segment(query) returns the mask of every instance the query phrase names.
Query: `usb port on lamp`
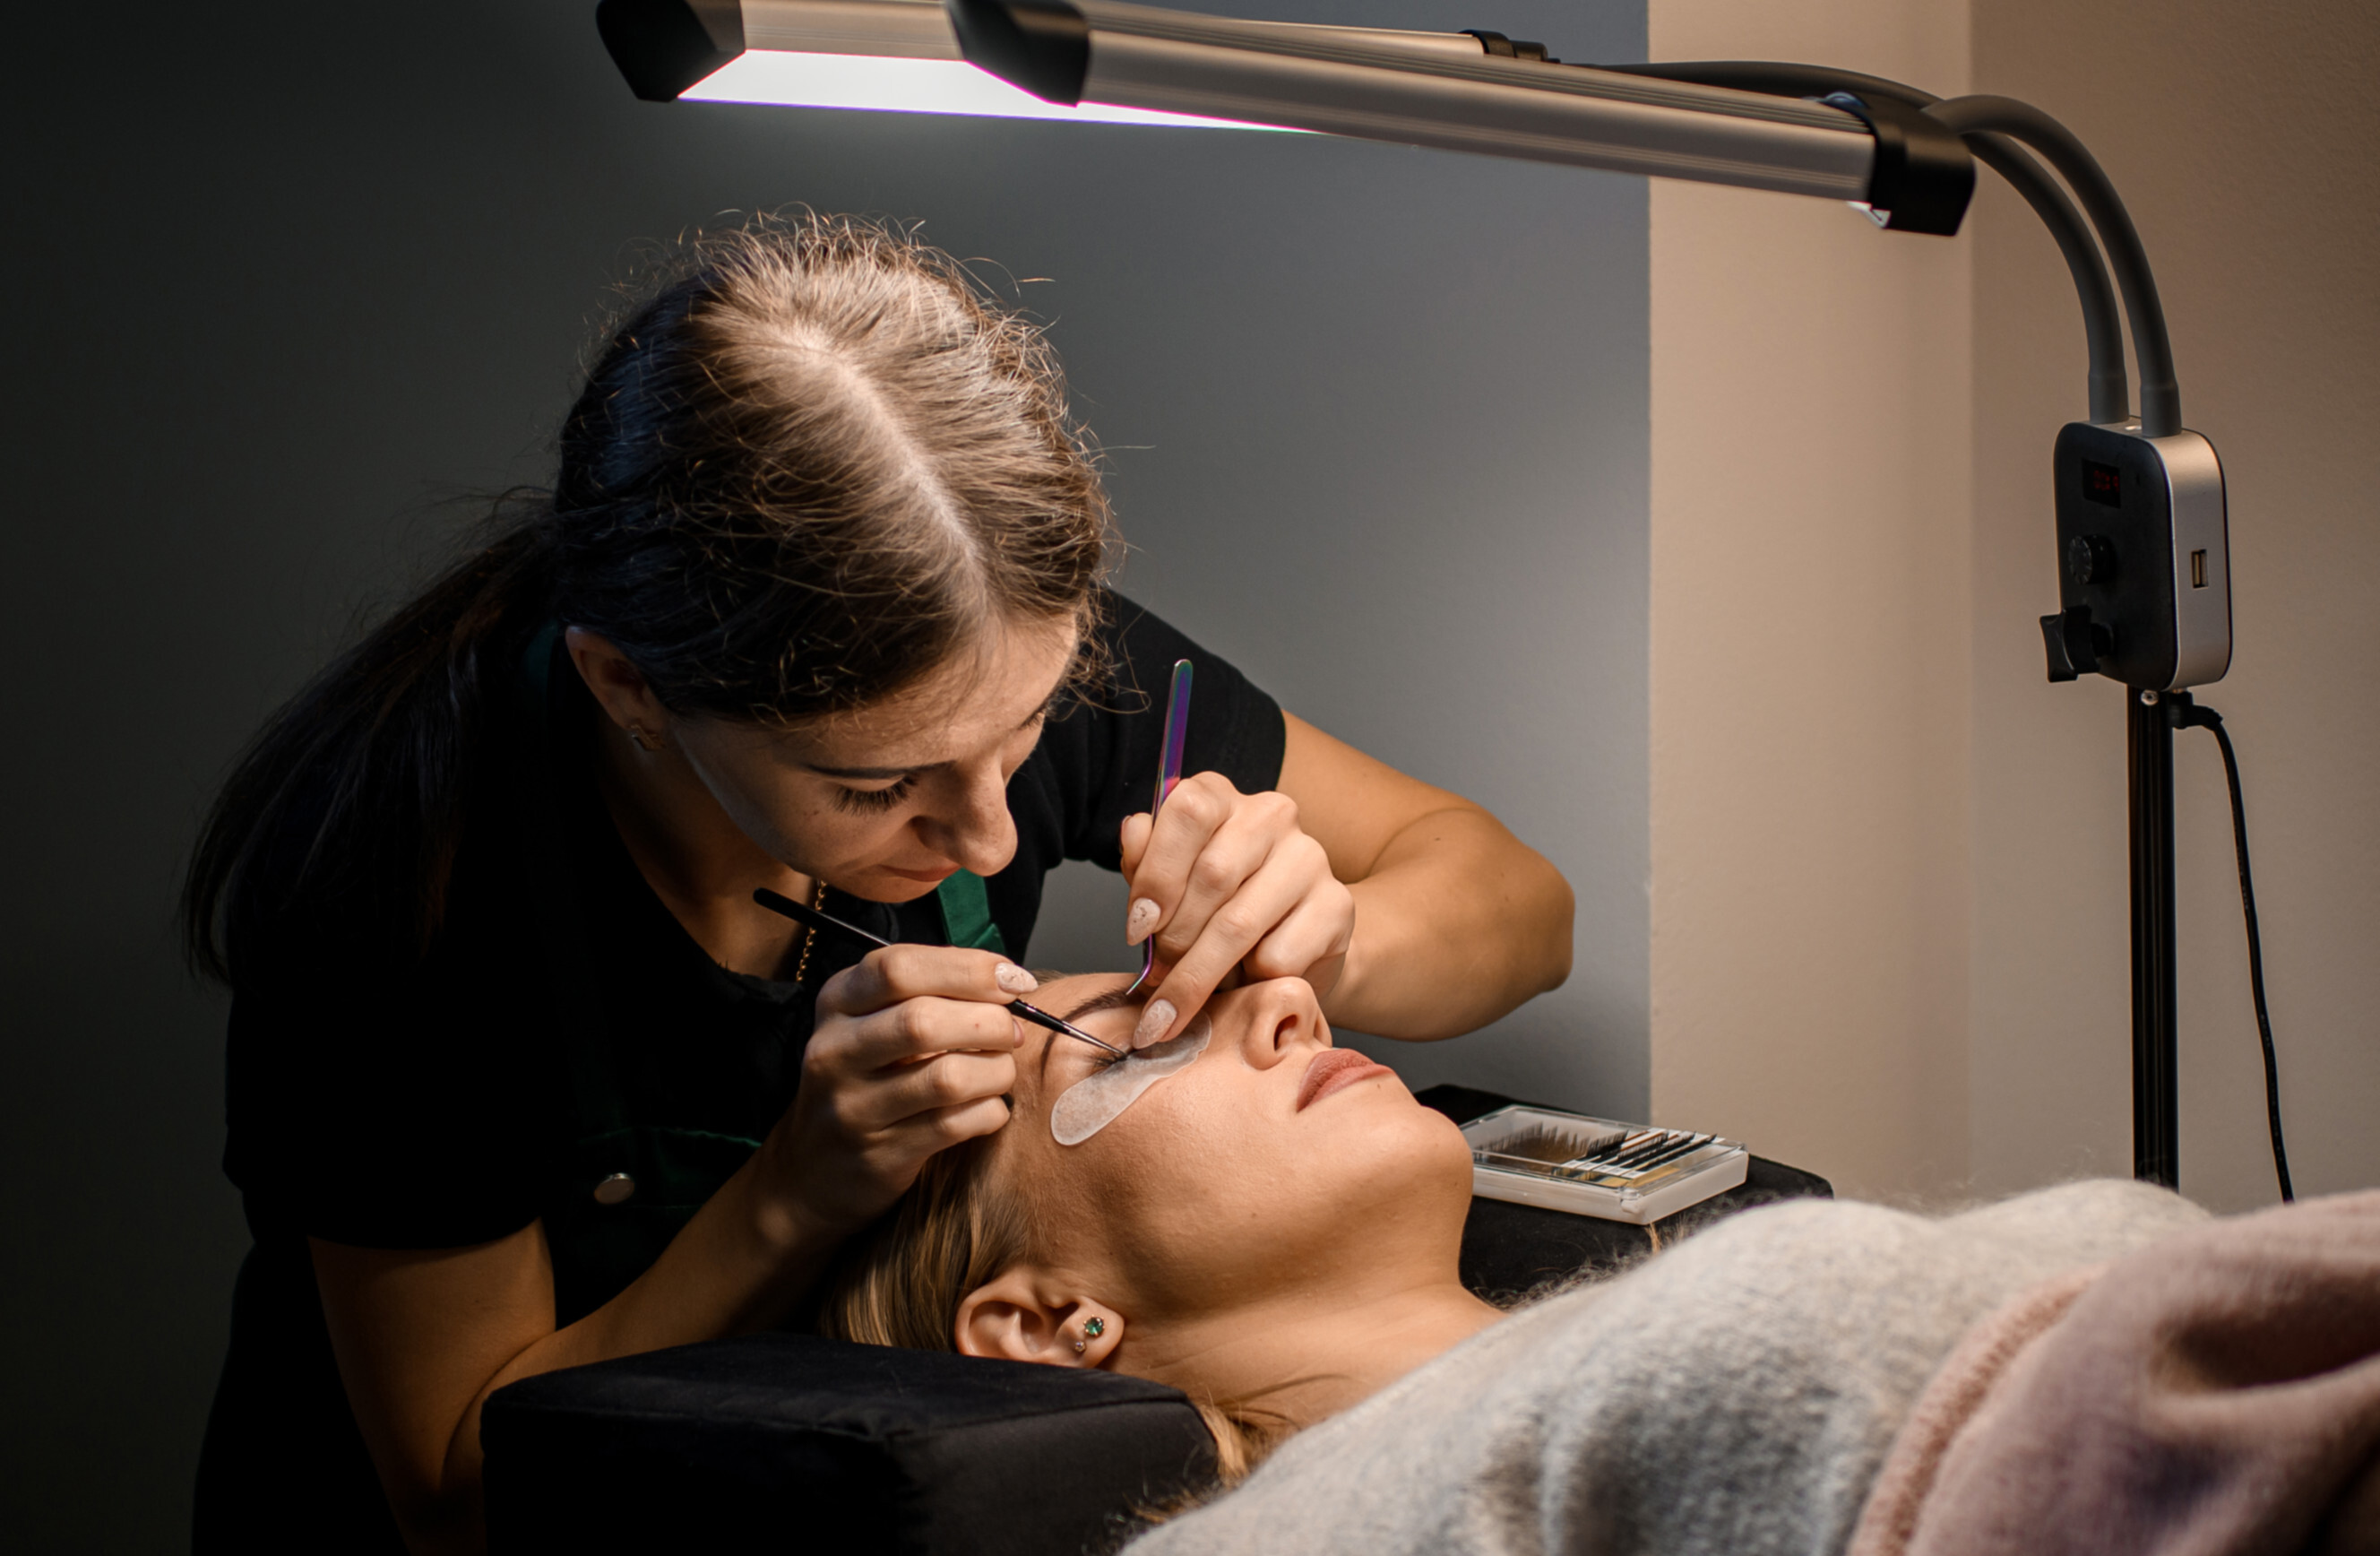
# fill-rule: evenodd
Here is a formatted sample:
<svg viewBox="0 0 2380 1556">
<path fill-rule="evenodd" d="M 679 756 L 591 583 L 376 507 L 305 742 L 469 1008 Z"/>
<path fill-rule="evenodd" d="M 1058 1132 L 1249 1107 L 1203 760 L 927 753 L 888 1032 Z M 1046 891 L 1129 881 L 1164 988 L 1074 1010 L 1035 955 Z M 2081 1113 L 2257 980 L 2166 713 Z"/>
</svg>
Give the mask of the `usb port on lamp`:
<svg viewBox="0 0 2380 1556">
<path fill-rule="evenodd" d="M 2203 548 L 2191 552 L 2190 558 L 2192 587 L 2196 588 L 2207 588 L 2207 551 Z"/>
</svg>

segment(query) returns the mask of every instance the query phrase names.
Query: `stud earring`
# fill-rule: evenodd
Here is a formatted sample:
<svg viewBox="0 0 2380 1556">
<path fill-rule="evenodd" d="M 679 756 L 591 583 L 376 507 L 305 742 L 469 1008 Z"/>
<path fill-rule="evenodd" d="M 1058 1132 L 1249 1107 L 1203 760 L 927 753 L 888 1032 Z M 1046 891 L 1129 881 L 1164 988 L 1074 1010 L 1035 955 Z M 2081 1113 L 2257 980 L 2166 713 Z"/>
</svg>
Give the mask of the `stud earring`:
<svg viewBox="0 0 2380 1556">
<path fill-rule="evenodd" d="M 1097 1338 L 1105 1332 L 1104 1319 L 1094 1317 L 1086 1320 L 1082 1331 L 1084 1338 L 1075 1343 L 1074 1349 L 1077 1355 L 1085 1353 L 1089 1340 Z"/>
<path fill-rule="evenodd" d="M 649 753 L 661 751 L 665 748 L 665 741 L 648 731 L 640 723 L 631 723 L 627 727 L 627 731 L 634 743 L 641 749 Z"/>
</svg>

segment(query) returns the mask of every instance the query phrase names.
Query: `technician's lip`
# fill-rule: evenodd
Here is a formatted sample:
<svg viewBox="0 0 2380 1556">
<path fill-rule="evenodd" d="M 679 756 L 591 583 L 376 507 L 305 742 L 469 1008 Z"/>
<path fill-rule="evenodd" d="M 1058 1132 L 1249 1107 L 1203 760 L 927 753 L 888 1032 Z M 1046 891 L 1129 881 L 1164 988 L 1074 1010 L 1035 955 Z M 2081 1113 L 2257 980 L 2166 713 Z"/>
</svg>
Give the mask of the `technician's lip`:
<svg viewBox="0 0 2380 1556">
<path fill-rule="evenodd" d="M 1354 1051 L 1335 1048 L 1322 1051 L 1308 1064 L 1301 1079 L 1295 1111 L 1302 1111 L 1323 1098 L 1376 1075 L 1392 1074 L 1388 1068 Z"/>
<path fill-rule="evenodd" d="M 927 870 L 905 869 L 887 865 L 878 867 L 887 873 L 907 880 L 929 884 L 938 884 L 957 872 L 958 868 L 955 864 Z"/>
</svg>

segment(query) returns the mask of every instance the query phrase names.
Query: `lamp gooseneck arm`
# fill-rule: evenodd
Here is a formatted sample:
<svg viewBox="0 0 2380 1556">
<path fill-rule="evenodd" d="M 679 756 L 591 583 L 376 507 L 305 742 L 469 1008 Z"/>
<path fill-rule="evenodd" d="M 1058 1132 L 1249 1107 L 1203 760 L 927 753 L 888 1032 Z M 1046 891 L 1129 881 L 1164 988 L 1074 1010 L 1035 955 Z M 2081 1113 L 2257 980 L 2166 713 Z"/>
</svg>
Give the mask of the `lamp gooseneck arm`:
<svg viewBox="0 0 2380 1556">
<path fill-rule="evenodd" d="M 2066 261 L 2082 304 L 2087 339 L 2089 420 L 2101 424 L 2119 423 L 2129 416 L 2129 383 L 2115 289 L 2083 216 L 2059 187 L 2019 143 L 2000 134 L 1978 131 L 1962 137 L 1979 160 L 1995 169 L 2029 204 L 2049 230 Z"/>
<path fill-rule="evenodd" d="M 2168 436 L 2182 430 L 2180 399 L 2168 331 L 2155 281 L 2135 226 L 2104 170 L 2072 133 L 2052 116 L 2027 103 L 2000 96 L 1978 95 L 1943 101 L 1924 111 L 1963 136 L 1992 131 L 2015 138 L 2042 154 L 2070 188 L 2095 226 L 2119 290 L 2132 334 L 2141 386 L 2141 432 L 2151 438 Z"/>
<path fill-rule="evenodd" d="M 2120 422 L 2129 415 L 2129 375 L 2125 364 L 2116 291 L 2086 219 L 2045 169 L 2015 140 L 1980 128 L 1961 133 L 1974 155 L 1999 174 L 2034 210 L 2058 246 L 2073 281 L 2083 319 L 2087 343 L 2089 419 L 2101 425 Z M 1819 96 L 1835 91 L 1893 99 L 1921 110 L 1930 110 L 1944 100 L 1919 89 L 1864 73 L 1780 62 L 1706 61 L 1597 67 L 1611 72 L 1770 93 Z"/>
</svg>

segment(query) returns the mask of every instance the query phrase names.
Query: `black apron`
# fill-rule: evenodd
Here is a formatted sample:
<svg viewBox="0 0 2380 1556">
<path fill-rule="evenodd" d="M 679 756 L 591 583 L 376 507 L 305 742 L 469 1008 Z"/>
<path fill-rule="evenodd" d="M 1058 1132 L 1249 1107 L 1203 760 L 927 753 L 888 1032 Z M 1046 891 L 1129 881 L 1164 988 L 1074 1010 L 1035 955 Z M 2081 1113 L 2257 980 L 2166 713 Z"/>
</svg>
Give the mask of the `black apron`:
<svg viewBox="0 0 2380 1556">
<path fill-rule="evenodd" d="M 559 627 L 550 626 L 532 639 L 521 664 L 530 730 L 540 738 L 546 760 L 518 763 L 524 788 L 518 797 L 524 839 L 540 876 L 562 888 L 542 894 L 536 917 L 557 1014 L 560 1140 L 566 1141 L 540 1193 L 540 1213 L 553 1267 L 557 1329 L 606 1303 L 651 1266 L 686 1223 L 759 1149 L 759 1140 L 705 1130 L 654 1124 L 638 1120 L 619 1075 L 598 975 L 578 915 L 574 869 L 563 839 L 552 757 L 566 732 L 554 728 L 552 679 L 560 647 Z M 936 893 L 945 943 L 1007 954 L 981 878 L 962 870 L 944 881 Z M 807 1006 L 816 1000 L 814 985 L 792 994 Z"/>
</svg>

